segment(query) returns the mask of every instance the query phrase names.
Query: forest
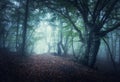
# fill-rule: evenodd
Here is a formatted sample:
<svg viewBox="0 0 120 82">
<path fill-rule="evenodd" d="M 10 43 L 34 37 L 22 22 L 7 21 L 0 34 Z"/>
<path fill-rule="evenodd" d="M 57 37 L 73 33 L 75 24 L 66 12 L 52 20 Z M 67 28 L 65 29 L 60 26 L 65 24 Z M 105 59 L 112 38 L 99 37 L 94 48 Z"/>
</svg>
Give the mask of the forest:
<svg viewBox="0 0 120 82">
<path fill-rule="evenodd" d="M 120 35 L 120 0 L 0 0 L 0 82 L 120 82 Z"/>
</svg>

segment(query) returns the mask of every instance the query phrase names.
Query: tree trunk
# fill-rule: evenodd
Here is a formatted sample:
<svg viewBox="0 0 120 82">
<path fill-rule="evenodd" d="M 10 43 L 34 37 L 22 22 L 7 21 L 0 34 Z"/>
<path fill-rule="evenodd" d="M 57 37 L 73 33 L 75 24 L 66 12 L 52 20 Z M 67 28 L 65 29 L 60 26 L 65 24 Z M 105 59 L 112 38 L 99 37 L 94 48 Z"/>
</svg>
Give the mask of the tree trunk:
<svg viewBox="0 0 120 82">
<path fill-rule="evenodd" d="M 119 38 L 119 65 L 120 63 L 120 36 Z"/>
<path fill-rule="evenodd" d="M 93 68 L 96 62 L 97 55 L 99 50 L 100 44 L 100 39 L 96 38 L 95 37 L 95 42 L 94 40 L 91 46 L 89 57 L 89 65 L 92 69 Z"/>
<path fill-rule="evenodd" d="M 18 55 L 19 51 L 18 53 L 18 48 L 19 36 L 18 38 L 19 32 L 19 27 L 20 19 L 20 15 L 19 15 L 18 16 L 17 21 L 16 34 L 16 51 Z M 19 13 L 18 11 L 18 15 Z"/>
<path fill-rule="evenodd" d="M 96 58 L 99 50 L 100 44 L 100 39 L 98 35 L 97 36 L 97 32 L 93 31 L 89 33 L 87 37 L 86 35 L 87 38 L 86 39 L 85 46 L 86 44 L 85 49 L 82 59 L 82 63 L 86 65 L 91 67 L 92 68 L 93 68 L 96 62 Z"/>
<path fill-rule="evenodd" d="M 28 14 L 29 4 L 29 0 L 26 1 L 25 16 L 24 25 L 23 32 L 23 36 L 22 49 L 22 55 L 25 55 L 26 53 L 26 49 L 25 51 L 26 47 L 25 49 L 26 43 L 26 38 L 27 30 L 27 26 Z"/>
<path fill-rule="evenodd" d="M 61 47 L 61 43 L 60 41 L 57 45 L 58 48 L 57 53 L 59 55 L 63 54 L 62 53 Z"/>
<path fill-rule="evenodd" d="M 5 48 L 6 39 L 5 36 L 5 29 L 3 30 L 2 41 L 2 48 Z"/>
<path fill-rule="evenodd" d="M 91 45 L 92 39 L 92 34 L 90 33 L 85 36 L 85 40 L 84 44 L 85 46 L 85 50 L 83 52 L 82 59 L 81 60 L 83 64 L 88 66 L 89 58 L 90 49 L 92 44 Z"/>
</svg>

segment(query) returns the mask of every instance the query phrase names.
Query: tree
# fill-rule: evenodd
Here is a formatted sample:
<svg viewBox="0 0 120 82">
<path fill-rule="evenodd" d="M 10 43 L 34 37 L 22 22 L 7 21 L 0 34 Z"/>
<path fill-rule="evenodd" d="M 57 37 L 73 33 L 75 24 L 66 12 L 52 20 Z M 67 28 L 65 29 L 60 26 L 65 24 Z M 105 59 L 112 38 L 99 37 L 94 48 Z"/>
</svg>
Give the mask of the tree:
<svg viewBox="0 0 120 82">
<path fill-rule="evenodd" d="M 112 31 L 120 26 L 120 22 L 116 21 L 118 22 L 114 23 L 113 27 L 109 28 L 106 28 L 106 30 L 103 30 L 105 24 L 107 24 L 109 20 L 111 14 L 115 7 L 115 5 L 120 1 L 118 0 L 101 0 L 93 1 L 93 2 L 90 0 L 74 0 L 74 2 L 70 0 L 70 2 L 74 3 L 74 7 L 76 7 L 82 16 L 83 22 L 84 20 L 85 28 L 85 35 L 86 33 L 84 41 L 86 45 L 85 47 L 85 51 L 83 57 L 84 55 L 83 60 L 83 61 L 86 65 L 90 65 L 88 66 L 93 67 L 96 61 L 96 57 L 99 49 L 101 37 L 104 37 L 108 33 Z M 95 3 L 95 5 L 90 5 L 93 3 Z"/>
<path fill-rule="evenodd" d="M 25 13 L 24 25 L 23 32 L 23 36 L 22 49 L 22 55 L 26 55 L 26 53 L 24 52 L 26 52 L 25 48 L 26 50 L 26 40 L 27 28 L 28 15 L 29 9 L 29 0 L 26 0 Z"/>
<path fill-rule="evenodd" d="M 111 19 L 111 15 L 112 15 L 115 8 L 119 4 L 119 0 L 98 0 L 94 1 L 90 0 L 70 0 L 62 1 L 64 0 L 59 1 L 55 1 L 55 0 L 50 1 L 46 0 L 45 3 L 46 6 L 51 9 L 55 11 L 63 16 L 68 19 L 71 24 L 72 24 L 74 28 L 79 34 L 80 40 L 84 45 L 84 50 L 80 59 L 81 62 L 86 65 L 92 67 L 94 67 L 96 60 L 97 55 L 99 50 L 101 38 L 102 37 L 106 36 L 108 33 L 116 29 L 120 26 L 120 22 L 116 21 L 115 22 L 112 26 L 113 27 L 108 27 L 106 26 L 109 22 L 110 21 L 114 19 Z M 73 21 L 73 17 L 76 15 L 72 16 L 70 14 L 74 13 L 70 11 L 74 8 L 74 11 L 78 13 L 77 14 L 80 19 L 82 18 L 84 22 L 84 33 L 82 33 L 80 29 L 77 27 L 75 23 L 77 21 Z"/>
<path fill-rule="evenodd" d="M 61 28 L 59 42 L 58 40 L 58 52 L 61 54 L 63 51 L 66 55 L 68 48 L 68 42 L 71 42 L 73 45 L 74 39 L 77 35 L 77 39 L 79 36 L 79 41 L 82 45 L 79 46 L 83 48 L 80 52 L 80 56 L 77 56 L 78 61 L 81 62 L 86 65 L 92 67 L 94 67 L 101 42 L 101 38 L 105 36 L 110 32 L 118 28 L 119 28 L 120 24 L 119 20 L 120 18 L 120 12 L 119 14 L 120 8 L 120 1 L 118 0 L 94 0 L 96 1 L 90 0 L 34 0 L 28 1 L 30 0 L 22 1 L 15 0 L 7 1 L 9 0 L 5 0 L 1 2 L 0 3 L 0 29 L 0 46 L 5 46 L 7 40 L 8 41 L 10 45 L 12 41 L 16 41 L 16 49 L 18 44 L 20 42 L 22 55 L 25 55 L 26 53 L 27 46 L 34 42 L 34 39 L 33 41 L 29 38 L 26 37 L 31 37 L 33 33 L 34 25 L 36 25 L 32 23 L 41 22 L 39 21 L 43 18 L 42 15 L 46 16 L 45 15 L 45 13 L 49 12 L 56 15 L 51 17 L 54 19 L 58 18 L 56 16 L 60 17 L 56 20 L 64 20 L 63 22 L 67 24 L 68 26 L 61 25 L 59 29 Z M 21 3 L 19 9 L 15 4 L 17 3 Z M 12 28 L 12 31 L 7 31 L 9 26 L 11 30 Z M 19 35 L 23 35 L 20 37 L 20 41 L 19 42 L 18 40 Z M 8 34 L 10 42 L 6 37 Z M 42 13 L 43 14 L 36 13 L 37 11 Z M 50 22 L 54 23 L 55 22 L 51 20 Z M 18 28 L 20 27 L 24 27 L 22 29 Z M 13 17 L 14 14 L 17 17 Z M 74 49 L 74 47 L 72 44 L 72 48 Z M 61 32 L 64 30 L 65 33 Z M 57 41 L 55 45 L 57 45 Z M 8 8 L 11 7 L 11 9 Z M 69 38 L 73 37 L 72 38 L 72 39 Z M 72 51 L 75 52 L 75 50 Z M 37 20 L 35 19 L 38 18 Z M 44 19 L 47 20 L 49 19 Z M 21 24 L 24 23 L 23 25 Z M 75 35 L 74 33 L 75 30 Z M 55 46 L 53 47 L 56 48 Z"/>
<path fill-rule="evenodd" d="M 12 7 L 12 3 L 10 1 L 6 0 L 3 1 L 1 1 L 0 4 L 0 48 L 5 48 L 6 46 L 6 39 L 8 35 L 8 29 L 7 31 L 6 26 L 9 26 L 9 22 L 11 19 L 10 20 L 11 11 L 13 11 L 8 9 Z M 10 12 L 10 15 L 8 15 L 8 12 Z"/>
</svg>

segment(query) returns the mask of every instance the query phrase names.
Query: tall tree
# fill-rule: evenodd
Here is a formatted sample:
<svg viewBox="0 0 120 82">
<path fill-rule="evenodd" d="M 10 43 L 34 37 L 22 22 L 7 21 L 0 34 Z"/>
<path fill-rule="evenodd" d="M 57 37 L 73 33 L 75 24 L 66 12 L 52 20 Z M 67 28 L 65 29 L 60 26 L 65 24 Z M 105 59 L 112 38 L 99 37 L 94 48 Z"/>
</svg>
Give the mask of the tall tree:
<svg viewBox="0 0 120 82">
<path fill-rule="evenodd" d="M 26 0 L 25 12 L 25 16 L 23 29 L 23 36 L 22 49 L 22 55 L 26 55 L 26 40 L 27 28 L 28 17 L 29 13 L 28 14 L 29 10 L 29 0 Z"/>
<path fill-rule="evenodd" d="M 112 31 L 120 26 L 120 22 L 116 21 L 118 22 L 114 23 L 113 27 L 109 27 L 105 30 L 103 30 L 104 26 L 109 20 L 111 14 L 115 7 L 119 1 L 120 0 L 99 0 L 95 1 L 87 0 L 73 0 L 75 1 L 69 0 L 71 3 L 75 3 L 73 4 L 79 12 L 82 17 L 83 20 L 85 25 L 85 34 L 86 34 L 84 39 L 85 45 L 85 51 L 83 55 L 83 61 L 85 64 L 91 66 L 89 67 L 93 67 L 96 61 L 96 56 L 97 56 L 100 44 L 101 37 L 105 36 L 108 33 Z M 91 5 L 93 3 L 96 5 Z"/>
<path fill-rule="evenodd" d="M 113 12 L 116 7 L 119 3 L 120 1 L 118 0 L 94 0 L 96 1 L 88 0 L 69 0 L 63 1 L 65 0 L 58 1 L 54 0 L 50 1 L 49 0 L 45 0 L 44 2 L 47 7 L 55 11 L 59 14 L 60 14 L 69 20 L 69 21 L 73 26 L 75 30 L 79 33 L 80 40 L 84 45 L 84 50 L 80 59 L 81 62 L 86 65 L 92 67 L 94 67 L 96 60 L 97 55 L 99 50 L 101 39 L 101 38 L 105 36 L 110 32 L 120 27 L 120 22 L 115 20 L 113 25 L 110 27 L 106 25 L 110 22 L 108 21 L 113 21 L 113 19 L 111 19 L 111 15 L 115 12 Z M 74 12 L 71 12 L 71 8 L 72 10 L 74 7 L 74 10 L 77 14 L 78 18 L 83 19 L 84 23 L 84 33 L 82 33 L 78 26 L 77 28 L 76 21 L 73 20 L 73 17 L 75 17 L 75 13 L 74 15 L 70 15 Z"/>
</svg>

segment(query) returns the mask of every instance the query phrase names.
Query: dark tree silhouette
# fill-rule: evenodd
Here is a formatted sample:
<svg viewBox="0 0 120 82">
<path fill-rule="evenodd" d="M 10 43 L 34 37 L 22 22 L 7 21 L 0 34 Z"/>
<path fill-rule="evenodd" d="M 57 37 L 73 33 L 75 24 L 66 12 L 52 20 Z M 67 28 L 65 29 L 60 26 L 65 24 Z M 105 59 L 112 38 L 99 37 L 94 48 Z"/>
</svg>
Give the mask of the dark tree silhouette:
<svg viewBox="0 0 120 82">
<path fill-rule="evenodd" d="M 25 14 L 24 25 L 23 32 L 23 36 L 22 49 L 22 55 L 26 55 L 26 40 L 27 28 L 27 24 L 29 13 L 29 0 L 27 0 L 26 3 L 25 10 Z"/>
</svg>

